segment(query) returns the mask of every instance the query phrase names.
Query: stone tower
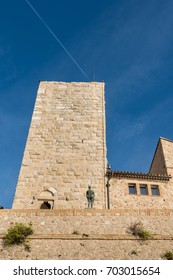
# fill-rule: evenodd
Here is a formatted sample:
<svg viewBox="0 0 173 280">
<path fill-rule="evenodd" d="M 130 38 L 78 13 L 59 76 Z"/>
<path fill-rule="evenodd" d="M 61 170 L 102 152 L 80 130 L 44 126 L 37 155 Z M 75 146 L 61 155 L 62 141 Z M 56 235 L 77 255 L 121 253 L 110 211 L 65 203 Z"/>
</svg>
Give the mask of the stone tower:
<svg viewBox="0 0 173 280">
<path fill-rule="evenodd" d="M 106 208 L 106 202 L 105 188 L 106 158 L 105 123 L 104 83 L 96 83 L 98 82 L 85 83 L 40 82 L 28 137 L 24 154 L 13 204 L 13 209 L 41 209 L 39 208 L 67 209 L 78 208 L 83 209 L 87 208 L 86 191 L 90 184 L 95 192 L 95 197 L 94 208 Z"/>
</svg>

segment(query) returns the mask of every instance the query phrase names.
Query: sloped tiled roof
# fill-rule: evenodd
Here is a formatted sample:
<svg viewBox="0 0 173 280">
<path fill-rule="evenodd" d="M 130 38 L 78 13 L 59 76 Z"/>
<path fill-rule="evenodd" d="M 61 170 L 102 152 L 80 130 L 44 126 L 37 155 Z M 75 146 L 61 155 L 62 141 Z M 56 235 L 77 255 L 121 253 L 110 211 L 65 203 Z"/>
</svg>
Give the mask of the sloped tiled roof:
<svg viewBox="0 0 173 280">
<path fill-rule="evenodd" d="M 144 172 L 135 172 L 119 171 L 114 171 L 110 170 L 112 171 L 107 171 L 106 176 L 109 178 L 114 178 L 112 177 L 121 178 L 131 178 L 148 179 L 153 180 L 170 181 L 168 180 L 172 177 L 170 175 L 162 174 L 142 173 Z"/>
</svg>

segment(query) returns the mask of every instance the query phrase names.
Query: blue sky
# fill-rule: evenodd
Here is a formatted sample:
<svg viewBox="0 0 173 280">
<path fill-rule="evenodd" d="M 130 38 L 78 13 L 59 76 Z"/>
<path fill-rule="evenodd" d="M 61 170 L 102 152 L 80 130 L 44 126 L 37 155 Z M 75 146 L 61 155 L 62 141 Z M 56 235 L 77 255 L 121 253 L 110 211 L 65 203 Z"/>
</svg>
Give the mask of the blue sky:
<svg viewBox="0 0 173 280">
<path fill-rule="evenodd" d="M 7 208 L 11 208 L 33 109 L 39 80 L 60 81 L 93 81 L 95 72 L 95 81 L 105 81 L 107 126 L 107 148 L 108 159 L 114 170 L 137 171 L 148 172 L 157 143 L 160 136 L 173 140 L 173 30 L 173 0 L 122 0 L 92 1 L 66 0 L 62 1 L 54 0 L 28 0 L 31 4 L 87 75 L 88 79 L 71 59 L 25 0 L 10 1 L 12 0 L 1 1 L 0 18 L 0 127 L 0 204 Z"/>
</svg>

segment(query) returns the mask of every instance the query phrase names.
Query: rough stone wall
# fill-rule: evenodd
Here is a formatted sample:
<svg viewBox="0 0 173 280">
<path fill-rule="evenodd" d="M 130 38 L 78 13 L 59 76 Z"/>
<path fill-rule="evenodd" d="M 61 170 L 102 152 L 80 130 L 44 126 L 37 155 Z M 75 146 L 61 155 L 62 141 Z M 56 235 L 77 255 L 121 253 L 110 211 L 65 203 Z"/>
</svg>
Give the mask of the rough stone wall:
<svg viewBox="0 0 173 280">
<path fill-rule="evenodd" d="M 173 251 L 173 210 L 166 209 L 158 210 L 149 209 L 137 210 L 133 209 L 129 210 L 74 210 L 0 210 L 0 259 L 90 259 L 160 259 L 165 252 L 169 251 Z M 9 227 L 13 226 L 17 222 L 21 222 L 27 224 L 31 224 L 34 232 L 29 241 L 31 248 L 29 252 L 24 249 L 24 246 L 14 246 L 7 248 L 3 246 L 3 237 Z M 129 226 L 141 221 L 145 230 L 149 231 L 154 235 L 152 240 L 143 241 L 133 236 L 129 231 Z"/>
<path fill-rule="evenodd" d="M 97 209 L 87 210 L 89 209 L 81 210 L 70 209 L 56 210 L 0 210 L 0 221 L 1 225 L 0 230 L 0 234 L 4 234 L 6 230 L 17 222 L 32 224 L 34 231 L 36 235 L 60 234 L 72 234 L 77 231 L 80 234 L 103 234 L 107 235 L 114 234 L 126 234 L 127 230 L 131 224 L 139 221 L 143 223 L 145 228 L 154 234 L 167 235 L 173 235 L 173 210 L 167 209 L 139 209 L 141 210 L 133 209 L 117 209 L 107 210 Z"/>
<path fill-rule="evenodd" d="M 173 141 L 168 140 L 163 138 L 161 138 L 162 147 L 165 161 L 166 171 L 167 169 L 167 174 L 169 174 L 173 176 Z"/>
<path fill-rule="evenodd" d="M 43 239 L 30 239 L 31 251 L 29 252 L 25 251 L 24 246 L 17 246 L 10 248 L 4 249 L 0 244 L 0 259 L 3 260 L 156 260 L 163 259 L 163 256 L 166 252 L 173 251 L 173 240 L 167 240 L 162 238 L 153 240 L 145 241 L 136 240 L 135 238 L 131 239 L 112 240 L 98 239 L 88 240 L 83 238 L 74 240 L 68 239 L 62 239 L 47 238 Z"/>
<path fill-rule="evenodd" d="M 147 208 L 154 209 L 173 209 L 173 179 L 168 180 L 170 181 L 148 180 L 122 178 L 112 178 L 110 181 L 110 208 L 113 209 L 149 209 Z M 130 183 L 135 184 L 137 189 L 137 194 L 129 194 L 128 187 Z M 140 194 L 140 185 L 146 185 L 148 190 L 148 194 L 144 195 Z M 151 190 L 151 186 L 158 186 L 159 191 L 159 195 L 152 195 Z"/>
<path fill-rule="evenodd" d="M 173 176 L 173 141 L 164 138 L 160 138 L 156 149 L 150 169 L 150 173 L 161 174 L 167 174 Z"/>
<path fill-rule="evenodd" d="M 92 186 L 95 192 L 95 202 L 94 206 L 97 208 L 105 208 L 106 199 L 105 196 L 105 180 L 106 156 L 105 131 L 104 84 L 95 82 L 87 83 L 41 82 L 39 86 L 35 107 L 21 168 L 14 201 L 13 205 L 13 209 L 21 209 L 40 208 L 41 203 L 47 199 L 55 209 L 74 208 L 80 208 L 85 209 L 87 205 L 85 196 L 88 185 Z"/>
<path fill-rule="evenodd" d="M 164 154 L 163 152 L 162 139 L 160 138 L 157 146 L 156 149 L 151 165 L 150 170 L 149 172 L 155 174 L 167 174 L 167 170 L 166 168 Z"/>
</svg>

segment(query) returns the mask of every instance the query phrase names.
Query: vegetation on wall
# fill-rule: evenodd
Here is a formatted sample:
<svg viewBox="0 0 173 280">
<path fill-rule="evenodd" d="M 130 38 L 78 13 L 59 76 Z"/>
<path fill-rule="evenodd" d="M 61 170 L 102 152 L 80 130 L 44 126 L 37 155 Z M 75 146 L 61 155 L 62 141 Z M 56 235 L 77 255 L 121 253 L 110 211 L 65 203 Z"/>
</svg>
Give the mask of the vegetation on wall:
<svg viewBox="0 0 173 280">
<path fill-rule="evenodd" d="M 9 228 L 6 235 L 4 237 L 4 245 L 7 246 L 23 244 L 26 246 L 26 250 L 30 246 L 26 244 L 26 239 L 29 235 L 33 234 L 33 230 L 30 226 L 20 223 L 16 223 L 13 227 Z"/>
<path fill-rule="evenodd" d="M 152 235 L 149 231 L 145 230 L 141 222 L 137 222 L 139 223 L 132 224 L 129 228 L 131 233 L 135 236 L 141 238 L 139 239 L 145 240 L 152 239 Z"/>
<path fill-rule="evenodd" d="M 173 252 L 169 251 L 167 252 L 163 255 L 163 257 L 164 259 L 169 260 L 173 260 Z"/>
</svg>

